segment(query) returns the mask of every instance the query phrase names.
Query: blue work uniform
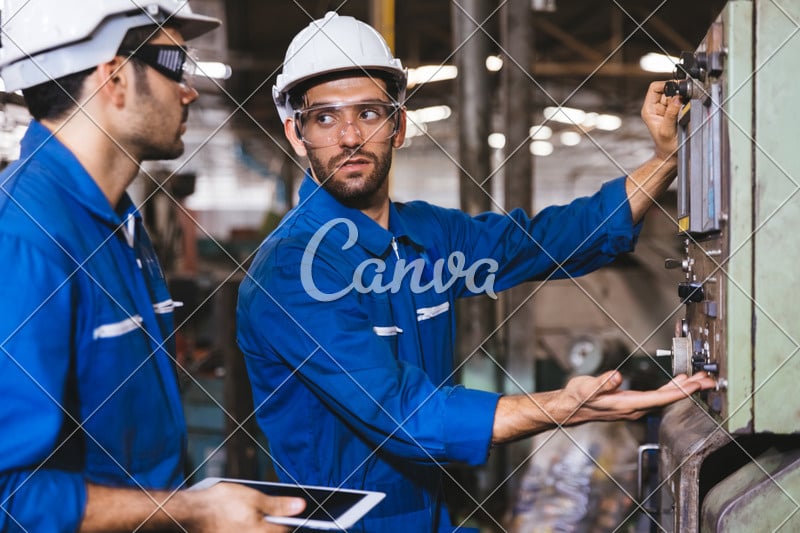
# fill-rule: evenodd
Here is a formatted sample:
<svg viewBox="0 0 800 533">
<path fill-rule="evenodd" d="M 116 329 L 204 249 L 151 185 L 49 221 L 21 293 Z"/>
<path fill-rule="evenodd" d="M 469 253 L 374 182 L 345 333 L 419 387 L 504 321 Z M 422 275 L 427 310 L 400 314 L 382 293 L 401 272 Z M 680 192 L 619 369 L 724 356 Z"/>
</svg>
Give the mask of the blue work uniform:
<svg viewBox="0 0 800 533">
<path fill-rule="evenodd" d="M 520 209 L 506 215 L 487 213 L 472 217 L 460 211 L 437 207 L 424 202 L 391 203 L 388 231 L 358 210 L 340 204 L 307 174 L 301 187 L 299 203 L 263 243 L 241 288 L 237 314 L 239 344 L 245 354 L 259 422 L 268 439 L 277 474 L 284 481 L 382 491 L 388 496 L 351 531 L 420 533 L 453 531 L 442 497 L 443 466 L 450 463 L 483 464 L 488 457 L 498 394 L 454 385 L 455 303 L 459 297 L 501 291 L 528 280 L 577 276 L 594 270 L 633 248 L 639 229 L 632 221 L 623 178 L 605 184 L 596 195 L 542 211 L 532 220 Z"/>
<path fill-rule="evenodd" d="M 173 308 L 159 264 L 135 207 L 126 194 L 115 209 L 71 152 L 35 120 L 22 140 L 21 157 L 0 174 L 0 297 L 4 309 L 0 313 L 0 429 L 0 531 L 57 532 L 77 531 L 85 510 L 87 482 L 110 486 L 158 489 L 178 488 L 184 477 L 186 432 L 172 354 Z"/>
</svg>

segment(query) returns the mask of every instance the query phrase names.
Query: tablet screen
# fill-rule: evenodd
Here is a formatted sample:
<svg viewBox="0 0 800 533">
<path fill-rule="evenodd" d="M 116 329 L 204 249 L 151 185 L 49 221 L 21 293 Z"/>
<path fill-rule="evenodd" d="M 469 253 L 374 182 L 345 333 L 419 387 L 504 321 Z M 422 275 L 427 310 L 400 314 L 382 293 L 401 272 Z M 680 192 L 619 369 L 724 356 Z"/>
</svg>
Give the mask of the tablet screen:
<svg viewBox="0 0 800 533">
<path fill-rule="evenodd" d="M 306 509 L 293 517 L 298 518 L 326 521 L 338 519 L 346 512 L 365 498 L 365 494 L 357 492 L 347 492 L 340 490 L 315 488 L 298 486 L 274 484 L 260 484 L 240 481 L 240 483 L 271 496 L 291 496 L 306 499 Z"/>
<path fill-rule="evenodd" d="M 190 490 L 204 489 L 220 482 L 230 482 L 244 485 L 271 496 L 286 496 L 303 498 L 306 502 L 305 510 L 294 516 L 266 516 L 265 519 L 274 523 L 300 526 L 307 528 L 330 530 L 342 530 L 350 527 L 359 520 L 385 497 L 385 493 L 347 489 L 339 489 L 331 487 L 310 486 L 225 478 L 205 478 L 190 488 Z"/>
</svg>

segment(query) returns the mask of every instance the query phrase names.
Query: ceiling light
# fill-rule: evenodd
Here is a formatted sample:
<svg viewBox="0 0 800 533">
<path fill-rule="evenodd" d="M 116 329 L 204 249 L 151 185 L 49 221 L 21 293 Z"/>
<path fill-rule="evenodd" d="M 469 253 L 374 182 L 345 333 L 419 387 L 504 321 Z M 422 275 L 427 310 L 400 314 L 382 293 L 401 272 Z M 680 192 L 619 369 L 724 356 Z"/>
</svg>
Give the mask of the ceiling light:
<svg viewBox="0 0 800 533">
<path fill-rule="evenodd" d="M 560 134 L 560 141 L 563 145 L 568 146 L 574 146 L 578 145 L 581 141 L 581 136 L 578 132 L 572 131 L 565 131 Z"/>
<path fill-rule="evenodd" d="M 421 123 L 429 123 L 444 120 L 450 117 L 452 113 L 451 107 L 444 105 L 440 105 L 417 109 L 418 110 L 409 110 L 407 113 L 408 117 L 414 122 Z"/>
<path fill-rule="evenodd" d="M 412 87 L 421 84 L 453 79 L 457 77 L 457 67 L 448 65 L 427 65 L 408 69 L 408 87 Z"/>
<path fill-rule="evenodd" d="M 205 62 L 201 61 L 197 63 L 197 74 L 204 77 L 214 79 L 226 80 L 230 78 L 232 74 L 232 70 L 231 66 L 220 62 Z"/>
<path fill-rule="evenodd" d="M 496 72 L 501 70 L 503 66 L 503 59 L 499 56 L 493 55 L 487 57 L 485 62 L 487 70 L 491 72 Z"/>
<path fill-rule="evenodd" d="M 491 133 L 488 138 L 488 143 L 491 148 L 496 149 L 501 149 L 505 147 L 506 141 L 505 135 L 501 133 Z"/>
<path fill-rule="evenodd" d="M 410 120 L 407 122 L 405 136 L 407 140 L 413 137 L 426 135 L 427 129 L 427 125 L 424 123 L 414 122 Z"/>
<path fill-rule="evenodd" d="M 591 130 L 597 126 L 597 121 L 599 114 L 595 112 L 589 112 L 585 115 L 584 119 L 580 125 L 584 130 Z"/>
<path fill-rule="evenodd" d="M 567 107 L 546 107 L 543 112 L 545 120 L 552 120 L 558 122 L 576 125 L 580 125 L 584 120 L 586 115 L 585 111 L 579 109 Z"/>
<path fill-rule="evenodd" d="M 530 128 L 529 133 L 532 140 L 549 140 L 552 136 L 552 129 L 545 125 L 535 125 Z"/>
<path fill-rule="evenodd" d="M 427 131 L 427 123 L 445 120 L 451 116 L 453 110 L 448 106 L 442 105 L 440 106 L 434 106 L 407 111 L 407 116 L 406 137 L 412 137 L 424 135 Z"/>
<path fill-rule="evenodd" d="M 530 152 L 535 156 L 548 156 L 553 153 L 553 146 L 550 142 L 544 141 L 534 141 L 530 143 Z"/>
<path fill-rule="evenodd" d="M 640 58 L 640 67 L 646 71 L 660 73 L 670 73 L 674 71 L 678 63 L 680 63 L 680 59 L 676 57 L 658 53 L 648 53 Z"/>
<path fill-rule="evenodd" d="M 607 131 L 614 131 L 620 128 L 622 124 L 621 118 L 615 115 L 607 114 L 602 114 L 597 116 L 596 121 L 596 128 Z"/>
<path fill-rule="evenodd" d="M 555 12 L 556 10 L 556 0 L 531 0 L 531 7 L 534 11 Z"/>
</svg>

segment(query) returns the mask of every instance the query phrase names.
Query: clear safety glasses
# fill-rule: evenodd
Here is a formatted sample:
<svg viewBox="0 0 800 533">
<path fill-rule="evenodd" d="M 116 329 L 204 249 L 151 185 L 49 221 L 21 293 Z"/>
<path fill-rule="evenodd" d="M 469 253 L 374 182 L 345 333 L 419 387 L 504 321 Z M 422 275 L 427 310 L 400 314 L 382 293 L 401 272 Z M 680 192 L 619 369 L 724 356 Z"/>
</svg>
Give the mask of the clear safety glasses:
<svg viewBox="0 0 800 533">
<path fill-rule="evenodd" d="M 194 77 L 196 70 L 196 58 L 193 50 L 176 45 L 144 44 L 135 49 L 125 49 L 119 50 L 118 54 L 135 58 L 151 67 L 166 77 L 178 83 L 193 88 Z"/>
<path fill-rule="evenodd" d="M 361 143 L 385 141 L 397 133 L 399 104 L 381 101 L 367 101 L 369 102 L 325 104 L 313 106 L 294 112 L 295 127 L 301 140 L 311 147 L 317 148 L 333 146 L 337 144 L 351 125 L 357 133 Z"/>
</svg>

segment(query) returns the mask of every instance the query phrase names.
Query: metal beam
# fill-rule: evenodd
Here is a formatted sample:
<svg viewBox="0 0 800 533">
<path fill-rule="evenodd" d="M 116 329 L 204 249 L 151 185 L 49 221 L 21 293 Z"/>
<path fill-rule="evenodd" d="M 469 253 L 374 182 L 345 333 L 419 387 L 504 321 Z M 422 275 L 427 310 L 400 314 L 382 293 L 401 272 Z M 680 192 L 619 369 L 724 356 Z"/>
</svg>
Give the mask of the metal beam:
<svg viewBox="0 0 800 533">
<path fill-rule="evenodd" d="M 559 62 L 547 63 L 543 63 L 533 62 L 531 69 L 533 76 L 555 77 L 564 76 L 590 76 L 652 78 L 656 78 L 660 75 L 643 70 L 638 64 L 633 64 L 629 63 L 625 64 L 580 62 L 564 63 Z"/>
<path fill-rule="evenodd" d="M 606 56 L 596 51 L 596 49 L 582 42 L 575 38 L 569 33 L 563 30 L 551 22 L 541 17 L 535 17 L 533 23 L 537 29 L 555 38 L 567 47 L 589 60 L 602 61 Z"/>
<path fill-rule="evenodd" d="M 383 36 L 391 50 L 395 51 L 395 0 L 371 0 L 370 5 L 370 9 L 371 25 Z"/>
</svg>

